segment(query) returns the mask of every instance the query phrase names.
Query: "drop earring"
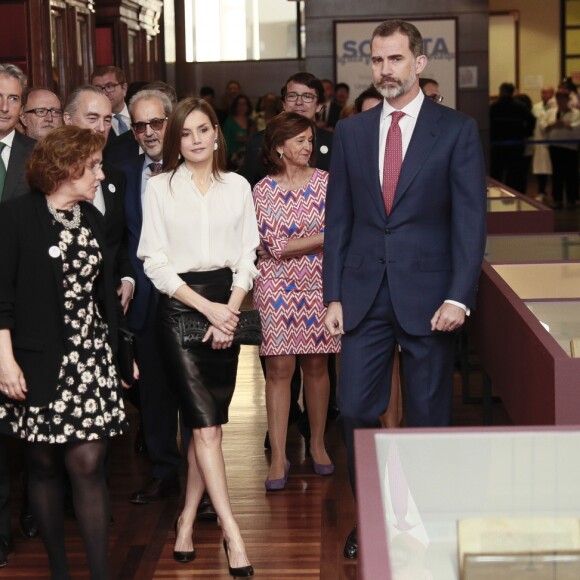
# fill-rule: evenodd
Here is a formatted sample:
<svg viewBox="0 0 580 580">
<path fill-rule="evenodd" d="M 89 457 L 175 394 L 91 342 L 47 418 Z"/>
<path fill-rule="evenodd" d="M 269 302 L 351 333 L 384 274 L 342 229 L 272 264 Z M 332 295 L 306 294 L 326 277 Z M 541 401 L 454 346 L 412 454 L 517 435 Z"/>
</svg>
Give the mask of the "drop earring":
<svg viewBox="0 0 580 580">
<path fill-rule="evenodd" d="M 283 157 L 283 151 L 281 152 L 279 152 L 279 158 L 282 159 Z"/>
<path fill-rule="evenodd" d="M 217 138 L 214 142 L 214 146 L 213 148 L 215 152 L 218 148 L 218 143 Z"/>
</svg>

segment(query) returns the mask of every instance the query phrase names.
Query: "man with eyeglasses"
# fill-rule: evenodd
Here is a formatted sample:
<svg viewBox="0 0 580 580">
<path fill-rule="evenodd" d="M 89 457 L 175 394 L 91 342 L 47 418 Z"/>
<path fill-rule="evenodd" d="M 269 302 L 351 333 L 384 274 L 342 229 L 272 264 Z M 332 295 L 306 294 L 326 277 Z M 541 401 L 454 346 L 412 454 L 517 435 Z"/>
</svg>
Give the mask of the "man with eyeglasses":
<svg viewBox="0 0 580 580">
<path fill-rule="evenodd" d="M 146 450 L 151 461 L 150 480 L 145 486 L 131 495 L 130 502 L 142 505 L 180 494 L 179 469 L 183 461 L 177 446 L 178 420 L 178 404 L 167 382 L 162 361 L 159 355 L 156 326 L 156 314 L 159 294 L 144 272 L 142 261 L 136 257 L 142 226 L 142 203 L 148 180 L 162 170 L 163 142 L 168 118 L 172 110 L 172 103 L 167 95 L 157 90 L 141 90 L 134 95 L 129 104 L 129 110 L 133 119 L 132 132 L 143 153 L 134 155 L 119 166 L 128 178 L 125 199 L 125 211 L 127 223 L 129 255 L 136 274 L 135 294 L 127 313 L 129 327 L 135 336 L 140 377 L 138 383 L 139 408 L 141 417 L 141 427 Z"/>
<path fill-rule="evenodd" d="M 63 117 L 62 104 L 58 96 L 50 90 L 43 88 L 32 88 L 28 90 L 20 120 L 25 129 L 26 135 L 34 139 L 38 140 L 44 137 L 54 129 L 63 125 Z"/>
<path fill-rule="evenodd" d="M 291 76 L 286 82 L 281 91 L 284 112 L 295 112 L 315 121 L 325 102 L 324 89 L 321 81 L 311 73 L 300 72 Z M 248 141 L 244 163 L 239 172 L 249 181 L 252 187 L 266 175 L 265 169 L 260 159 L 259 152 L 265 131 L 261 131 L 254 134 Z M 315 165 L 317 169 L 329 171 L 332 142 L 332 134 L 324 129 L 316 128 L 315 135 Z"/>
<path fill-rule="evenodd" d="M 439 104 L 443 102 L 444 98 L 440 95 L 439 90 L 439 83 L 435 80 L 431 78 L 423 77 L 419 79 L 419 85 L 425 96 L 430 99 L 434 102 Z"/>
<path fill-rule="evenodd" d="M 129 258 L 126 237 L 126 224 L 124 202 L 126 179 L 124 173 L 105 161 L 102 168 L 105 178 L 100 184 L 95 197 L 94 204 L 104 216 L 106 224 L 107 241 L 116 262 L 115 270 L 118 294 L 125 313 L 133 294 L 135 274 Z M 63 117 L 65 124 L 93 130 L 102 134 L 107 138 L 111 129 L 112 119 L 112 104 L 98 87 L 91 85 L 84 85 L 74 90 L 69 96 L 65 104 Z"/>
<path fill-rule="evenodd" d="M 94 70 L 91 76 L 91 84 L 101 89 L 111 103 L 113 116 L 112 121 L 113 136 L 119 136 L 129 131 L 131 123 L 131 119 L 129 111 L 125 101 L 128 86 L 124 71 L 118 67 L 114 66 L 102 66 Z"/>
</svg>

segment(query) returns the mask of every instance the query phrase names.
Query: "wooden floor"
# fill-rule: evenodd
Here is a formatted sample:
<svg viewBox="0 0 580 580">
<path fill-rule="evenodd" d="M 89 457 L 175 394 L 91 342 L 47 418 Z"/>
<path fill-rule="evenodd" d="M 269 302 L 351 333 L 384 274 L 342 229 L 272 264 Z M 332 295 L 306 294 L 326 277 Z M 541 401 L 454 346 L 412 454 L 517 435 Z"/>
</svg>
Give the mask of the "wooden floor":
<svg viewBox="0 0 580 580">
<path fill-rule="evenodd" d="M 327 446 L 337 468 L 333 477 L 325 478 L 314 475 L 310 461 L 305 457 L 303 440 L 293 426 L 289 435 L 288 456 L 292 464 L 288 487 L 281 493 L 265 494 L 263 484 L 268 466 L 268 455 L 262 447 L 266 428 L 264 382 L 255 347 L 243 347 L 237 386 L 231 409 L 230 423 L 224 427 L 224 449 L 233 508 L 239 522 L 257 578 L 270 579 L 354 580 L 357 576 L 356 564 L 341 557 L 344 541 L 355 520 L 354 506 L 347 479 L 344 448 L 335 424 L 330 425 L 327 434 Z M 193 534 L 198 559 L 187 565 L 176 564 L 172 558 L 174 538 L 173 524 L 180 507 L 180 499 L 170 500 L 146 506 L 136 506 L 129 503 L 128 497 L 148 480 L 149 466 L 146 457 L 134 454 L 133 443 L 136 426 L 135 413 L 131 413 L 131 434 L 115 440 L 112 457 L 111 501 L 115 523 L 111 528 L 110 555 L 114 579 L 141 580 L 182 578 L 229 579 L 218 526 L 212 523 L 198 523 Z M 20 579 L 49 578 L 47 561 L 41 540 L 26 541 L 18 534 L 17 519 L 21 490 L 18 471 L 19 457 L 16 446 L 12 444 L 13 472 L 13 527 L 16 550 L 7 567 L 0 570 L 0 578 Z M 74 518 L 67 519 L 67 539 L 73 578 L 88 578 L 80 539 Z M 463 403 L 457 376 L 452 417 L 455 425 L 482 425 L 482 406 Z M 560 231 L 578 230 L 580 209 L 556 211 L 556 229 Z M 495 425 L 510 424 L 501 404 L 495 404 L 493 417 Z M 470 383 L 471 395 L 478 395 L 482 378 L 474 371 Z"/>
<path fill-rule="evenodd" d="M 337 467 L 334 476 L 324 478 L 313 474 L 310 460 L 305 457 L 303 440 L 293 426 L 289 435 L 288 456 L 292 464 L 288 486 L 284 492 L 265 494 L 263 482 L 268 470 L 268 455 L 262 447 L 266 426 L 263 377 L 255 347 L 243 347 L 230 421 L 224 428 L 224 447 L 232 505 L 243 534 L 250 559 L 255 568 L 255 577 L 264 579 L 353 580 L 357 577 L 356 563 L 343 559 L 342 552 L 344 541 L 355 520 L 354 508 L 346 473 L 345 452 L 335 423 L 329 426 L 327 437 L 329 452 Z M 134 506 L 127 499 L 148 479 L 149 467 L 145 456 L 135 454 L 132 448 L 137 417 L 132 413 L 131 434 L 115 440 L 112 456 L 111 500 L 114 524 L 111 528 L 110 554 L 113 578 L 130 580 L 188 578 L 229 579 L 219 528 L 215 523 L 198 523 L 193 535 L 198 558 L 193 563 L 185 565 L 175 563 L 172 558 L 174 538 L 173 525 L 181 500 L 168 500 L 145 506 Z M 15 468 L 13 478 L 13 527 L 16 550 L 9 560 L 8 566 L 0 571 L 0 578 L 49 578 L 47 561 L 41 540 L 24 540 L 17 530 L 20 484 Z M 67 539 L 73 578 L 88 578 L 80 539 L 74 518 L 67 519 Z M 456 425 L 479 425 L 483 419 L 481 406 L 462 404 L 458 377 L 453 417 Z M 495 405 L 494 424 L 510 423 L 500 405 Z M 473 373 L 472 394 L 477 394 L 480 382 L 478 373 Z M 17 453 L 11 449 L 17 465 Z"/>
</svg>

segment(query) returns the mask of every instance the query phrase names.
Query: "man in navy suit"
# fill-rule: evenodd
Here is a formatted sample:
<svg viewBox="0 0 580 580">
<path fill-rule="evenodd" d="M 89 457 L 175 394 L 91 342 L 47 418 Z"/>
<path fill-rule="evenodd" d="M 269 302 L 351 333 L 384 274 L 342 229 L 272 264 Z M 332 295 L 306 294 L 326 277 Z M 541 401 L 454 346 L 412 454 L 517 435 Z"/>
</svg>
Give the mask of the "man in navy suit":
<svg viewBox="0 0 580 580">
<path fill-rule="evenodd" d="M 143 153 L 134 155 L 120 166 L 127 178 L 125 209 L 127 220 L 129 255 L 136 274 L 136 288 L 134 297 L 127 314 L 128 323 L 135 336 L 140 377 L 138 382 L 142 430 L 151 465 L 151 478 L 148 484 L 131 496 L 131 503 L 142 504 L 179 494 L 178 471 L 182 461 L 177 445 L 178 405 L 172 390 L 168 386 L 162 362 L 159 355 L 155 320 L 158 300 L 158 293 L 144 272 L 142 261 L 136 258 L 142 224 L 142 203 L 148 179 L 162 170 L 163 141 L 168 118 L 172 110 L 172 103 L 166 95 L 157 90 L 141 90 L 131 100 L 129 107 L 132 119 L 132 132 Z"/>
<path fill-rule="evenodd" d="M 475 120 L 423 97 L 417 78 L 426 65 L 421 35 L 413 25 L 403 21 L 385 21 L 374 30 L 371 45 L 373 83 L 385 99 L 382 105 L 338 123 L 335 132 L 327 198 L 323 271 L 324 299 L 328 306 L 326 324 L 332 335 L 342 334 L 341 376 L 339 382 L 339 402 L 348 454 L 350 480 L 354 488 L 354 460 L 353 435 L 356 428 L 379 427 L 379 417 L 388 408 L 394 344 L 400 345 L 405 388 L 407 422 L 410 427 L 450 425 L 453 370 L 454 334 L 475 304 L 477 282 L 484 253 L 486 213 L 486 187 L 484 161 Z M 344 553 L 349 559 L 357 556 L 356 527 L 349 536 Z"/>
</svg>

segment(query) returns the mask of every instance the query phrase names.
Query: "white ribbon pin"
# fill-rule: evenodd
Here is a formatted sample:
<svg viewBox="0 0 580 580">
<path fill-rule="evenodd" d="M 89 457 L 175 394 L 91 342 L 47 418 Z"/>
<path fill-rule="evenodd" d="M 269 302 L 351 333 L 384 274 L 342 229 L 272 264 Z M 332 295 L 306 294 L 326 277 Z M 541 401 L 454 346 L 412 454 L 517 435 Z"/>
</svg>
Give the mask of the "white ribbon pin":
<svg viewBox="0 0 580 580">
<path fill-rule="evenodd" d="M 51 246 L 48 252 L 51 258 L 56 258 L 60 257 L 61 253 L 59 248 L 56 246 Z"/>
<path fill-rule="evenodd" d="M 115 184 L 109 184 L 108 186 L 108 190 L 112 193 L 114 193 L 116 190 L 115 186 L 113 185 Z"/>
</svg>

